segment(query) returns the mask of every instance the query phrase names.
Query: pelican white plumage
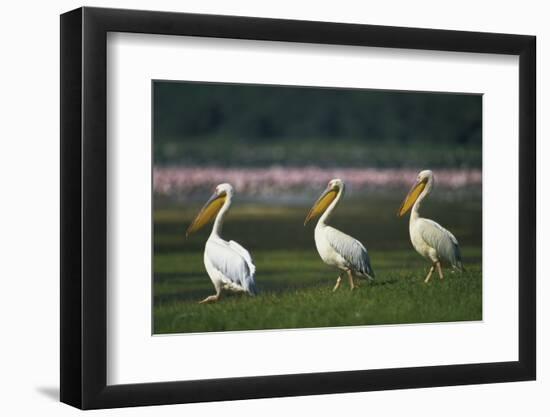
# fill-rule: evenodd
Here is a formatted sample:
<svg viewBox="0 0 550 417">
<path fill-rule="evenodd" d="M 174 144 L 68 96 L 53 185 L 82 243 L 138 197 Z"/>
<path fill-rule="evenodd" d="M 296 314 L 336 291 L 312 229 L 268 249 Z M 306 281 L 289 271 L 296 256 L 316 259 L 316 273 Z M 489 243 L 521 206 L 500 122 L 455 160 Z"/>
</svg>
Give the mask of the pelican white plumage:
<svg viewBox="0 0 550 417">
<path fill-rule="evenodd" d="M 230 184 L 225 183 L 217 186 L 214 193 L 207 202 L 187 230 L 187 236 L 205 226 L 214 219 L 214 225 L 205 246 L 204 259 L 205 267 L 217 293 L 206 298 L 199 303 L 217 302 L 220 298 L 223 291 L 246 293 L 253 295 L 257 293 L 255 281 L 255 272 L 256 268 L 248 251 L 235 241 L 226 241 L 220 236 L 225 216 L 231 205 L 234 192 Z"/>
<path fill-rule="evenodd" d="M 458 241 L 452 233 L 437 223 L 432 220 L 420 217 L 419 212 L 422 203 L 432 190 L 434 185 L 434 176 L 431 170 L 424 170 L 419 173 L 416 181 L 404 200 L 398 212 L 398 216 L 402 216 L 408 212 L 412 207 L 409 224 L 409 228 L 410 238 L 413 246 L 418 253 L 431 262 L 431 267 L 424 281 L 428 283 L 435 269 L 437 268 L 440 279 L 444 278 L 441 266 L 442 261 L 450 265 L 452 268 L 460 271 L 464 270 Z"/>
<path fill-rule="evenodd" d="M 347 273 L 351 290 L 355 289 L 354 275 L 372 280 L 375 276 L 374 272 L 371 266 L 368 252 L 361 242 L 346 234 L 326 224 L 343 196 L 345 187 L 343 181 L 339 179 L 333 179 L 328 184 L 327 188 L 318 199 L 309 212 L 305 220 L 304 225 L 306 225 L 310 220 L 320 216 L 315 229 L 314 237 L 317 249 L 322 260 L 327 264 L 335 267 L 340 270 L 336 283 L 333 289 L 334 292 L 341 286 L 342 274 Z"/>
</svg>

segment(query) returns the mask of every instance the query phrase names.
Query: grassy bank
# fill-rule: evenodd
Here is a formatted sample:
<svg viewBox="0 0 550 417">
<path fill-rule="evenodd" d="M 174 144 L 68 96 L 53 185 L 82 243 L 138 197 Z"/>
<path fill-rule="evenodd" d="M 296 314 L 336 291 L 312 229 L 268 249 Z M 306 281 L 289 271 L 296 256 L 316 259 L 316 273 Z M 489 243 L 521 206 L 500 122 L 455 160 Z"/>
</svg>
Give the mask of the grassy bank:
<svg viewBox="0 0 550 417">
<path fill-rule="evenodd" d="M 422 284 L 429 265 L 410 247 L 407 219 L 395 218 L 396 199 L 367 201 L 349 199 L 342 203 L 334 217 L 334 225 L 361 240 L 368 248 L 378 278 L 372 283 L 364 282 L 360 288 L 351 293 L 346 281 L 337 293 L 331 293 L 338 272 L 324 265 L 316 251 L 313 240 L 313 227 L 302 227 L 307 207 L 271 207 L 267 205 L 235 204 L 227 219 L 223 235 L 228 239 L 236 240 L 251 251 L 257 267 L 257 282 L 261 292 L 258 297 L 228 296 L 215 305 L 197 305 L 198 301 L 214 291 L 203 264 L 203 248 L 209 229 L 185 240 L 184 231 L 199 207 L 157 206 L 155 211 L 154 276 L 154 333 L 168 333 L 337 326 L 475 320 L 482 319 L 481 231 L 481 203 L 475 200 L 449 203 L 433 201 L 426 205 L 425 215 L 439 221 L 454 232 L 461 244 L 467 272 L 462 274 L 447 272 L 446 279 L 441 282 L 436 276 L 429 285 Z"/>
</svg>

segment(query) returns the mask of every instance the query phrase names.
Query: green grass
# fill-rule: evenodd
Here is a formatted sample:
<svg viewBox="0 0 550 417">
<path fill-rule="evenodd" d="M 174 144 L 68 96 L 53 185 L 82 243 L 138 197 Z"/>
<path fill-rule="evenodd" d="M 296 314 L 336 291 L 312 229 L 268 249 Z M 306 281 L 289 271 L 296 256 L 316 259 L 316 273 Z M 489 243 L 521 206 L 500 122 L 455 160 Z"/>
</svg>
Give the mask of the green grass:
<svg viewBox="0 0 550 417">
<path fill-rule="evenodd" d="M 199 305 L 198 301 L 213 293 L 213 287 L 203 265 L 203 247 L 209 231 L 204 231 L 185 240 L 184 232 L 197 207 L 158 207 L 155 211 L 154 304 L 154 334 L 168 333 L 295 328 L 475 320 L 482 320 L 481 227 L 481 203 L 472 201 L 457 203 L 433 202 L 426 213 L 452 230 L 460 241 L 467 272 L 461 274 L 445 269 L 446 277 L 442 282 L 435 274 L 428 285 L 422 283 L 430 265 L 409 246 L 407 219 L 396 219 L 393 209 L 397 201 L 373 200 L 368 205 L 363 201 L 344 201 L 335 216 L 334 225 L 363 241 L 368 248 L 377 277 L 373 283 L 362 281 L 362 286 L 351 293 L 346 279 L 337 293 L 331 292 L 338 272 L 323 263 L 316 252 L 313 240 L 313 227 L 302 227 L 305 207 L 273 208 L 252 205 L 234 206 L 227 220 L 224 234 L 227 238 L 237 240 L 251 251 L 257 268 L 256 280 L 261 293 L 256 297 L 229 295 L 216 304 Z"/>
</svg>

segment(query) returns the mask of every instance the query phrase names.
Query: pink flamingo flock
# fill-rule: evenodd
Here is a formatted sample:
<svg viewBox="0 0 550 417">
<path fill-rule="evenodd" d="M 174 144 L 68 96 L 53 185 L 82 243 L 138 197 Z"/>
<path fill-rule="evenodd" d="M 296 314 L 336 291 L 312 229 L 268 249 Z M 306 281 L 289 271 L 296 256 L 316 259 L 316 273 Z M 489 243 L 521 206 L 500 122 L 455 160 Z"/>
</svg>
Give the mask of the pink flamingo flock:
<svg viewBox="0 0 550 417">
<path fill-rule="evenodd" d="M 335 168 L 305 167 L 231 168 L 206 167 L 178 167 L 154 167 L 153 172 L 153 189 L 156 195 L 187 195 L 211 189 L 220 183 L 230 182 L 238 193 L 268 197 L 283 192 L 299 192 L 305 190 L 317 189 L 326 184 L 327 178 L 345 178 L 347 184 L 354 189 L 378 189 L 402 187 L 407 187 L 410 183 L 410 178 L 416 177 L 417 169 Z M 467 187 L 481 187 L 482 173 L 480 169 L 442 169 L 437 171 L 437 182 L 438 187 L 455 190 Z"/>
</svg>

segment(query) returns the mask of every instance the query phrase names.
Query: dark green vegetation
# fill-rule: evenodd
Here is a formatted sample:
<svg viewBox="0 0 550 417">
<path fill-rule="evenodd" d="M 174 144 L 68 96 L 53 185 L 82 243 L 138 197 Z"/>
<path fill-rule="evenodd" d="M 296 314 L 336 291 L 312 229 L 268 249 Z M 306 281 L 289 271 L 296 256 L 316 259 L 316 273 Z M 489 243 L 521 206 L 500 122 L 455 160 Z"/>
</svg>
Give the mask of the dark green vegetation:
<svg viewBox="0 0 550 417">
<path fill-rule="evenodd" d="M 185 230 L 200 206 L 184 207 L 172 205 L 157 206 L 155 211 L 154 270 L 154 333 L 168 333 L 337 326 L 377 324 L 480 320 L 482 316 L 481 231 L 481 205 L 478 197 L 455 202 L 431 200 L 424 204 L 423 214 L 440 222 L 454 233 L 461 243 L 466 273 L 452 273 L 446 268 L 446 278 L 441 282 L 435 274 L 428 286 L 422 283 L 429 265 L 412 249 L 408 235 L 408 217 L 399 219 L 395 214 L 399 204 L 398 200 L 372 196 L 365 200 L 354 200 L 351 196 L 342 202 L 334 216 L 333 225 L 361 240 L 368 248 L 377 277 L 373 283 L 363 282 L 360 288 L 351 293 L 346 280 L 337 293 L 331 293 L 338 272 L 322 263 L 316 251 L 313 239 L 313 224 L 303 228 L 303 221 L 309 207 L 274 207 L 236 202 L 227 216 L 223 234 L 225 238 L 235 240 L 251 251 L 257 267 L 257 283 L 261 291 L 258 297 L 228 296 L 214 305 L 197 305 L 198 301 L 213 293 L 213 287 L 203 265 L 204 244 L 210 232 L 208 228 L 185 240 Z"/>
<path fill-rule="evenodd" d="M 481 168 L 482 99 L 480 95 L 398 92 L 370 90 L 286 87 L 232 84 L 164 82 L 156 81 L 154 85 L 154 157 L 156 165 L 266 166 L 275 164 L 300 166 L 314 163 L 319 166 L 402 167 L 462 167 Z"/>
</svg>

